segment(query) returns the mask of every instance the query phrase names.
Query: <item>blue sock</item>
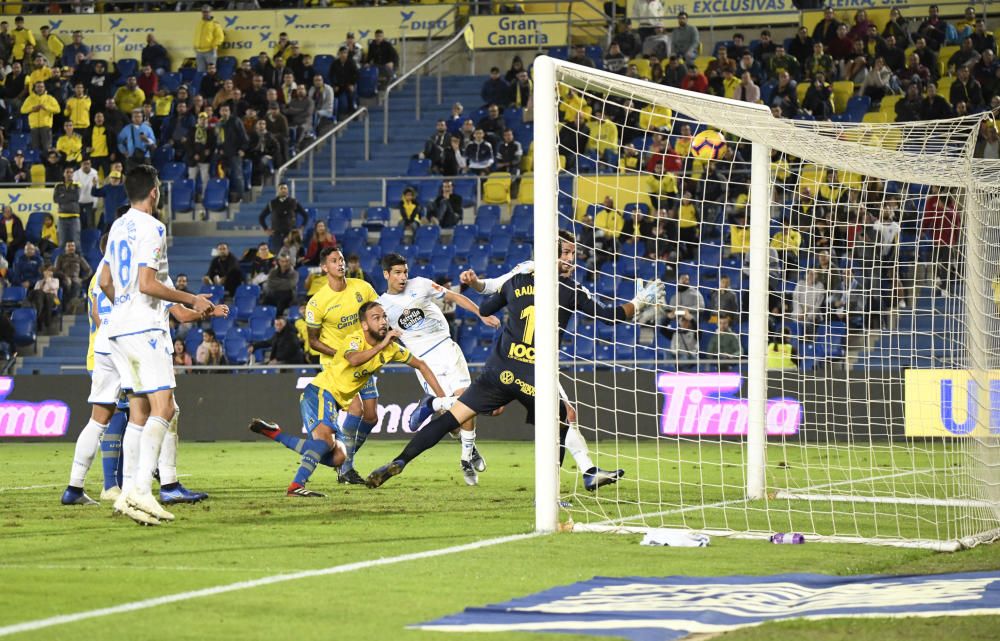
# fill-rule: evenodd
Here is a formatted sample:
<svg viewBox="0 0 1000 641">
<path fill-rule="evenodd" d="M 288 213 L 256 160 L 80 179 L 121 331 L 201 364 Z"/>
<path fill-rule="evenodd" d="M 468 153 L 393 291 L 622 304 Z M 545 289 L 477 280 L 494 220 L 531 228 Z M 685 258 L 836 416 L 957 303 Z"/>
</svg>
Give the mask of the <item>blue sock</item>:
<svg viewBox="0 0 1000 641">
<path fill-rule="evenodd" d="M 122 439 L 128 419 L 127 413 L 117 412 L 112 418 L 101 440 L 100 445 L 102 456 L 102 465 L 104 477 L 104 489 L 109 489 L 115 486 L 121 487 L 120 471 L 121 467 L 121 453 Z"/>
<path fill-rule="evenodd" d="M 324 455 L 330 451 L 330 446 L 323 440 L 310 439 L 305 441 L 301 464 L 294 478 L 294 482 L 303 486 L 307 483 L 317 465 Z"/>
<path fill-rule="evenodd" d="M 296 453 L 302 453 L 307 442 L 307 439 L 290 435 L 284 432 L 281 432 L 273 439 Z"/>
<path fill-rule="evenodd" d="M 355 453 L 360 450 L 365 443 L 368 437 L 377 424 L 375 423 L 361 422 L 356 441 Z"/>
<path fill-rule="evenodd" d="M 339 469 L 340 473 L 344 474 L 353 469 L 353 457 L 358 446 L 357 441 L 362 426 L 361 417 L 348 414 L 341 428 L 341 433 L 345 444 L 346 454 L 346 459 Z"/>
</svg>

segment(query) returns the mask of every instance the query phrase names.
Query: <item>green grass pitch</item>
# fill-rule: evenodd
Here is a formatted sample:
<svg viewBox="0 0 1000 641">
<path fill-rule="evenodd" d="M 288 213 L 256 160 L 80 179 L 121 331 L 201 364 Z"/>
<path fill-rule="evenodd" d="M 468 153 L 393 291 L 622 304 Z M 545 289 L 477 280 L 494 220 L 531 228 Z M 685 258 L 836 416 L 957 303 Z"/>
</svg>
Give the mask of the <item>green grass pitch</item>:
<svg viewBox="0 0 1000 641">
<path fill-rule="evenodd" d="M 328 494 L 326 500 L 287 499 L 282 493 L 297 464 L 290 452 L 272 443 L 182 443 L 179 459 L 185 485 L 212 494 L 205 504 L 176 507 L 176 523 L 145 529 L 111 515 L 110 506 L 95 508 L 63 507 L 58 504 L 72 457 L 72 444 L 0 444 L 0 626 L 112 606 L 133 601 L 302 570 L 310 570 L 440 548 L 529 531 L 533 522 L 533 457 L 531 443 L 481 442 L 490 467 L 476 488 L 465 487 L 457 466 L 458 446 L 447 440 L 377 491 L 338 485 L 330 469 L 319 469 L 310 487 Z M 788 572 L 909 574 L 1000 569 L 1000 544 L 954 554 L 860 545 L 824 544 L 788 546 L 716 537 L 706 550 L 639 547 L 638 536 L 561 533 L 482 549 L 270 585 L 20 633 L 9 639 L 200 640 L 346 639 L 351 640 L 512 639 L 545 641 L 597 638 L 542 634 L 450 634 L 410 630 L 405 627 L 474 606 L 505 600 L 599 575 L 761 575 Z M 1000 616 L 901 620 L 848 620 L 771 624 L 725 635 L 727 640 L 793 638 L 889 641 L 920 639 L 996 639 Z M 371 442 L 359 457 L 363 473 L 397 453 L 400 443 Z M 98 494 L 99 463 L 88 478 L 88 491 Z M 711 483 L 715 467 L 702 465 L 702 481 Z M 768 468 L 769 479 L 785 469 Z"/>
</svg>

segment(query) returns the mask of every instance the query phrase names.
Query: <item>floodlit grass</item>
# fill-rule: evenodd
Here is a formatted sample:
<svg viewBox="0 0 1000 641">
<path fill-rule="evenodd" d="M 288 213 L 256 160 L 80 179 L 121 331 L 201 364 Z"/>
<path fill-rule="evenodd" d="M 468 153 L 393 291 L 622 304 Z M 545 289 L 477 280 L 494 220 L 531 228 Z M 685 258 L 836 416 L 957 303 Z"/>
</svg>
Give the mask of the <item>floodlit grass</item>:
<svg viewBox="0 0 1000 641">
<path fill-rule="evenodd" d="M 490 465 L 478 488 L 465 487 L 457 466 L 458 446 L 445 441 L 377 491 L 338 485 L 331 470 L 319 469 L 311 488 L 328 493 L 326 500 L 287 499 L 282 494 L 298 463 L 290 452 L 273 443 L 182 443 L 180 461 L 184 484 L 212 495 L 203 505 L 176 507 L 177 523 L 146 529 L 110 515 L 110 508 L 63 508 L 58 502 L 70 465 L 72 445 L 2 444 L 0 455 L 0 626 L 261 577 L 441 548 L 531 530 L 533 518 L 533 458 L 530 443 L 484 442 L 480 446 Z M 764 542 L 716 538 L 706 550 L 639 547 L 638 536 L 559 534 L 444 556 L 282 583 L 52 627 L 11 637 L 17 639 L 160 639 L 168 640 L 381 639 L 500 639 L 546 640 L 595 638 L 541 634 L 450 634 L 409 630 L 405 627 L 474 606 L 502 601 L 599 575 L 635 576 L 765 574 L 807 571 L 840 574 L 873 573 L 929 573 L 1000 568 L 1000 545 L 954 554 L 857 545 L 774 546 Z M 1000 616 L 956 619 L 787 623 L 732 633 L 726 639 L 802 638 L 886 641 L 907 638 L 995 638 Z M 399 443 L 373 442 L 361 453 L 360 471 L 366 472 L 398 451 Z M 702 465 L 703 480 L 720 484 L 715 471 L 728 468 Z M 99 493 L 99 467 L 96 463 L 87 486 L 92 495 Z"/>
</svg>

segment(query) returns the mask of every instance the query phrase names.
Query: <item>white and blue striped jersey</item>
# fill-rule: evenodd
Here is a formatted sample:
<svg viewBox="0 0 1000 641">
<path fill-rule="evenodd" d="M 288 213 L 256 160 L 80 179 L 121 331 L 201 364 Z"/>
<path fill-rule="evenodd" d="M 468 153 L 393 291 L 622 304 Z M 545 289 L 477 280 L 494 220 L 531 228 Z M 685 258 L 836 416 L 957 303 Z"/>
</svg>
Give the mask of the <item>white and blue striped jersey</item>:
<svg viewBox="0 0 1000 641">
<path fill-rule="evenodd" d="M 434 301 L 446 296 L 446 289 L 423 277 L 415 277 L 408 280 L 404 290 L 397 294 L 383 293 L 377 301 L 384 307 L 391 327 L 399 330 L 402 334 L 401 339 L 408 350 L 418 357 L 421 357 L 440 343 L 451 338 L 449 325 L 440 308 Z"/>
<path fill-rule="evenodd" d="M 108 337 L 112 338 L 154 330 L 162 330 L 164 321 L 163 316 L 165 311 L 159 299 L 142 293 L 139 287 L 139 272 L 142 267 L 156 269 L 158 281 L 167 282 L 168 268 L 165 226 L 150 215 L 132 208 L 113 224 L 109 233 L 107 251 L 104 261 L 109 266 L 114 283 L 115 297 L 108 327 Z"/>
</svg>

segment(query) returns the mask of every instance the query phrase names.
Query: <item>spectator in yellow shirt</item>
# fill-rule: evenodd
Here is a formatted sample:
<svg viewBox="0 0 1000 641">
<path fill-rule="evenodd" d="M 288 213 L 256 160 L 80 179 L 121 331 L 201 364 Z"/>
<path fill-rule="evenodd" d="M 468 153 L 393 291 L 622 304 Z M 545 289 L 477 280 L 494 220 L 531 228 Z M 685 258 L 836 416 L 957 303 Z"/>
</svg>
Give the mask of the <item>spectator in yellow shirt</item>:
<svg viewBox="0 0 1000 641">
<path fill-rule="evenodd" d="M 15 19 L 15 28 L 12 34 L 14 44 L 12 58 L 14 60 L 23 60 L 25 53 L 25 46 L 30 44 L 32 48 L 36 46 L 36 40 L 34 34 L 29 30 L 24 27 L 24 18 L 18 15 Z"/>
<path fill-rule="evenodd" d="M 91 101 L 90 97 L 85 94 L 83 82 L 77 82 L 74 86 L 74 95 L 67 99 L 64 114 L 69 121 L 73 124 L 75 129 L 81 134 L 90 127 L 90 117 Z"/>
<path fill-rule="evenodd" d="M 203 73 L 207 70 L 208 64 L 215 64 L 217 59 L 217 51 L 224 41 L 224 34 L 222 26 L 213 19 L 211 5 L 206 4 L 202 7 L 201 12 L 202 19 L 195 28 L 194 48 L 196 55 L 196 71 Z"/>
<path fill-rule="evenodd" d="M 40 27 L 41 34 L 41 38 L 38 44 L 38 52 L 44 54 L 50 64 L 56 65 L 60 62 L 64 46 L 63 42 L 52 32 L 50 25 L 44 25 Z"/>
<path fill-rule="evenodd" d="M 61 111 L 55 98 L 47 93 L 44 82 L 37 82 L 32 85 L 32 91 L 21 105 L 21 113 L 27 115 L 30 129 L 31 146 L 44 155 L 52 146 L 52 132 L 53 116 Z"/>
<path fill-rule="evenodd" d="M 295 329 L 304 345 L 307 362 L 312 363 L 318 362 L 320 354 L 311 347 L 308 338 L 308 328 L 304 317 L 306 312 L 306 305 L 299 305 L 299 317 L 295 320 L 294 325 Z M 321 278 L 317 279 L 324 285 L 326 281 L 325 276 L 321 274 Z M 313 276 L 310 273 L 310 278 Z"/>
<path fill-rule="evenodd" d="M 729 225 L 730 237 L 730 241 L 727 250 L 727 256 L 734 255 L 744 255 L 748 254 L 750 246 L 750 230 L 747 224 L 745 211 L 736 211 L 733 219 L 733 223 Z"/>
<path fill-rule="evenodd" d="M 53 70 L 49 67 L 46 58 L 42 53 L 34 54 L 32 70 L 27 77 L 25 82 L 25 86 L 33 86 L 38 82 L 47 82 L 53 75 Z"/>
<path fill-rule="evenodd" d="M 135 76 L 130 76 L 127 81 L 126 85 L 119 87 L 114 96 L 114 101 L 119 110 L 127 114 L 131 114 L 134 110 L 141 109 L 145 99 L 145 93 L 137 86 L 137 80 Z"/>
<path fill-rule="evenodd" d="M 685 189 L 678 212 L 678 234 L 681 245 L 679 255 L 683 259 L 689 259 L 694 257 L 699 240 L 699 219 L 697 209 L 694 203 L 691 191 Z"/>
<path fill-rule="evenodd" d="M 609 150 L 614 153 L 618 153 L 619 141 L 619 135 L 618 128 L 614 121 L 605 117 L 603 109 L 594 116 L 594 121 L 591 125 L 591 135 L 588 140 L 587 147 L 588 151 L 595 151 L 599 158 L 603 157 L 604 153 Z"/>
<path fill-rule="evenodd" d="M 62 155 L 65 162 L 75 164 L 79 164 L 82 160 L 82 152 L 83 142 L 81 136 L 75 132 L 73 123 L 67 120 L 64 124 L 64 134 L 57 139 L 56 148 Z"/>
<path fill-rule="evenodd" d="M 793 226 L 790 221 L 786 220 L 783 224 L 782 229 L 772 237 L 770 248 L 774 250 L 781 262 L 783 277 L 787 280 L 790 272 L 797 269 L 798 261 L 798 255 L 801 244 L 801 235 Z"/>
<path fill-rule="evenodd" d="M 607 195 L 594 219 L 595 237 L 606 251 L 613 253 L 619 236 L 624 228 L 625 222 L 624 217 L 616 210 L 613 199 Z"/>
</svg>

